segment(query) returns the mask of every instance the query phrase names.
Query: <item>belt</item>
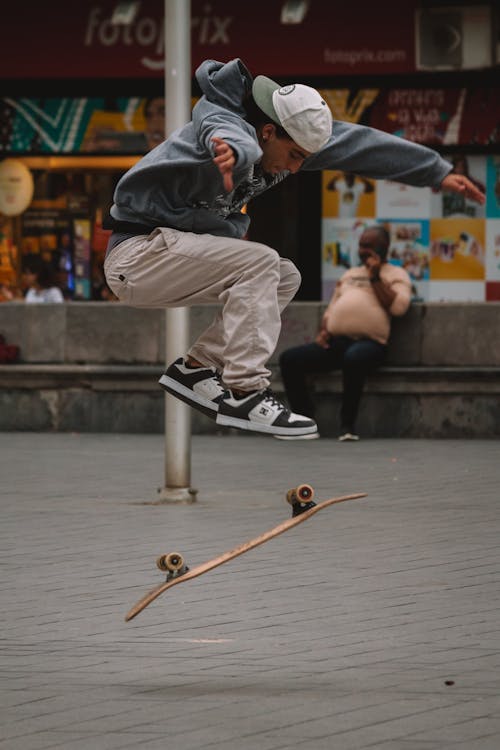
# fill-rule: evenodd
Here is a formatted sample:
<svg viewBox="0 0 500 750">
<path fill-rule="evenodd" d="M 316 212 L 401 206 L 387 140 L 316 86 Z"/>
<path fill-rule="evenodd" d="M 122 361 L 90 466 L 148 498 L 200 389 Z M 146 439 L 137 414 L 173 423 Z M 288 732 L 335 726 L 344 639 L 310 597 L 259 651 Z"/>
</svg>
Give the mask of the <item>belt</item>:
<svg viewBox="0 0 500 750">
<path fill-rule="evenodd" d="M 106 229 L 111 230 L 115 233 L 120 233 L 124 234 L 137 235 L 149 234 L 154 231 L 157 227 L 142 224 L 134 222 L 122 221 L 114 219 L 111 215 L 105 218 L 103 224 L 103 228 Z"/>
</svg>

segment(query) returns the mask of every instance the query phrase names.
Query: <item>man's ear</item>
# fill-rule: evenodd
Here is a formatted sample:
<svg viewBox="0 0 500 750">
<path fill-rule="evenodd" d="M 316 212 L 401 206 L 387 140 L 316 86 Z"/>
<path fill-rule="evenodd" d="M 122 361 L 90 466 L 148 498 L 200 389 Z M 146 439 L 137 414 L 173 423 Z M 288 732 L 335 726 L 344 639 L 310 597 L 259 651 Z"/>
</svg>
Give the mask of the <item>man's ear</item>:
<svg viewBox="0 0 500 750">
<path fill-rule="evenodd" d="M 267 123 L 262 126 L 261 135 L 262 140 L 265 142 L 271 139 L 274 135 L 276 131 L 275 127 L 272 123 Z"/>
</svg>

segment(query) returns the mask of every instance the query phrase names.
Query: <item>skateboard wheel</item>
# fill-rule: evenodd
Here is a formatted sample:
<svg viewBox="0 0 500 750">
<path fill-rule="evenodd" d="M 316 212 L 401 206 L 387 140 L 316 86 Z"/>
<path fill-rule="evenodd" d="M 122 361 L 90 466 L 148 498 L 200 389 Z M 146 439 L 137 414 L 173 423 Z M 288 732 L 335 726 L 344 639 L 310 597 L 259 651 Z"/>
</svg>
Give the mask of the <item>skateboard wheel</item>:
<svg viewBox="0 0 500 750">
<path fill-rule="evenodd" d="M 172 573 L 180 571 L 184 566 L 184 560 L 181 554 L 175 552 L 173 553 L 165 554 L 159 557 L 156 562 L 158 568 L 163 571 L 168 571 Z"/>
<path fill-rule="evenodd" d="M 306 484 L 302 484 L 298 486 L 287 491 L 286 498 L 288 503 L 292 505 L 295 503 L 304 503 L 309 502 L 313 499 L 314 495 L 314 490 L 311 485 Z"/>
</svg>

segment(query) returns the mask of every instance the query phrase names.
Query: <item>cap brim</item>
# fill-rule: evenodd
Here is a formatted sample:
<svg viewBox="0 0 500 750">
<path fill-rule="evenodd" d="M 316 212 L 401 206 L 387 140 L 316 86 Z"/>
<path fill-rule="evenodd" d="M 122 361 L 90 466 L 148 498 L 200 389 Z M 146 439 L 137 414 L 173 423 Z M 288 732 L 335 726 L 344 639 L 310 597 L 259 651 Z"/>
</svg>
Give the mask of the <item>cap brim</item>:
<svg viewBox="0 0 500 750">
<path fill-rule="evenodd" d="M 273 93 L 281 86 L 266 76 L 260 75 L 254 79 L 252 87 L 252 95 L 258 107 L 275 122 L 281 126 L 281 122 L 274 108 L 272 99 Z"/>
</svg>

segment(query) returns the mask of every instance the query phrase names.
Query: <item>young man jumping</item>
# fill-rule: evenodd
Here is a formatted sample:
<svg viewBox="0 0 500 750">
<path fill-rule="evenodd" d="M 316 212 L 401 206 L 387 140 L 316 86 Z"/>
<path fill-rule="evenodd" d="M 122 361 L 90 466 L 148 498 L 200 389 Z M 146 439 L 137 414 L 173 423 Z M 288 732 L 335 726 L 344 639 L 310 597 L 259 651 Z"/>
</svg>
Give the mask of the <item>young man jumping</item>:
<svg viewBox="0 0 500 750">
<path fill-rule="evenodd" d="M 317 432 L 315 420 L 290 412 L 271 391 L 267 363 L 276 347 L 281 327 L 281 313 L 295 295 L 301 280 L 297 268 L 271 248 L 245 239 L 250 217 L 241 210 L 250 200 L 300 170 L 336 169 L 374 179 L 389 179 L 415 186 L 428 186 L 462 194 L 482 204 L 485 196 L 465 176 L 452 174 L 452 166 L 433 150 L 371 128 L 333 120 L 329 107 L 315 89 L 301 84 L 281 86 L 263 75 L 254 78 L 238 58 L 227 63 L 204 61 L 195 74 L 203 95 L 194 107 L 191 121 L 143 157 L 118 181 L 108 226 L 113 229 L 105 262 L 106 282 L 121 301 L 137 307 L 177 307 L 205 303 L 221 303 L 221 310 L 184 357 L 171 364 L 159 381 L 166 390 L 217 420 L 218 424 L 267 434 L 300 436 Z"/>
</svg>

